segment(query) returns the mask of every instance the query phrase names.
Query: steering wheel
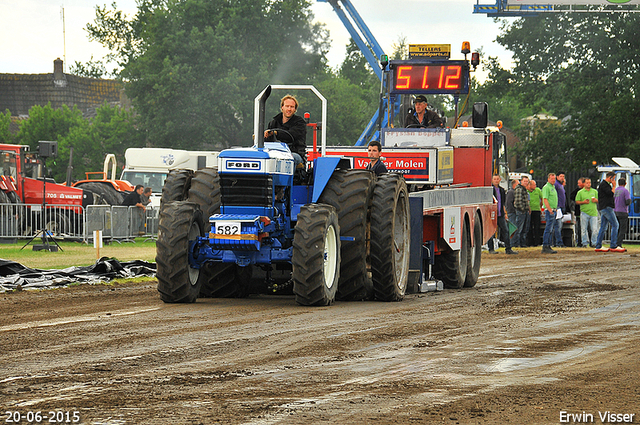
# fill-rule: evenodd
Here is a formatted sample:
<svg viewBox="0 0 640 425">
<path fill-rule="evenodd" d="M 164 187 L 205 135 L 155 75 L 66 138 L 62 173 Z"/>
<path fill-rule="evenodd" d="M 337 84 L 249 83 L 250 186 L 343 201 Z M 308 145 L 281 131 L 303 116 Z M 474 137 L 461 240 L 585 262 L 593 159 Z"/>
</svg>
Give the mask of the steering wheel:
<svg viewBox="0 0 640 425">
<path fill-rule="evenodd" d="M 275 128 L 271 129 L 267 129 L 272 132 L 271 136 L 269 136 L 269 139 L 271 139 L 275 141 L 282 141 L 286 143 L 293 143 L 295 140 L 291 133 L 284 129 L 280 128 Z M 289 137 L 289 142 L 283 139 L 282 135 Z M 273 134 L 274 130 L 278 132 L 278 136 L 277 134 L 278 139 L 275 138 L 277 137 Z"/>
<path fill-rule="evenodd" d="M 427 128 L 427 126 L 420 124 L 411 124 L 406 127 L 407 128 Z"/>
</svg>

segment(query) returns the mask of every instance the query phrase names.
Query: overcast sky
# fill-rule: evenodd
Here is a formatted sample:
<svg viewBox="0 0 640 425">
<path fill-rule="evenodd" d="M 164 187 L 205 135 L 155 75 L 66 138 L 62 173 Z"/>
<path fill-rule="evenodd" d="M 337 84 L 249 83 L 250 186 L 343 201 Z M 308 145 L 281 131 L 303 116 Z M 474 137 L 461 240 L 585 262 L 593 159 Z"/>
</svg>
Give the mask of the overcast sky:
<svg viewBox="0 0 640 425">
<path fill-rule="evenodd" d="M 98 43 L 89 41 L 84 27 L 95 19 L 95 5 L 111 4 L 112 0 L 102 1 L 86 0 L 0 0 L 0 73 L 24 73 L 28 74 L 49 73 L 53 71 L 53 61 L 58 57 L 64 60 L 66 44 L 66 70 L 77 61 L 85 63 L 92 59 L 99 60 L 108 52 Z M 496 43 L 495 39 L 499 32 L 499 25 L 486 15 L 472 14 L 475 0 L 351 0 L 353 4 L 387 54 L 391 54 L 393 43 L 404 35 L 410 44 L 451 44 L 453 60 L 463 58 L 459 52 L 462 41 L 469 41 L 473 51 L 481 47 L 486 55 L 499 57 L 504 67 L 509 66 L 511 54 Z M 332 48 L 328 56 L 330 66 L 335 67 L 342 61 L 349 35 L 329 3 L 316 1 L 311 4 L 316 20 L 325 23 L 331 34 Z M 119 9 L 130 15 L 136 12 L 136 0 L 115 0 Z M 63 5 L 65 20 L 63 39 L 62 9 Z M 491 3 L 495 0 L 488 0 L 481 3 Z"/>
</svg>

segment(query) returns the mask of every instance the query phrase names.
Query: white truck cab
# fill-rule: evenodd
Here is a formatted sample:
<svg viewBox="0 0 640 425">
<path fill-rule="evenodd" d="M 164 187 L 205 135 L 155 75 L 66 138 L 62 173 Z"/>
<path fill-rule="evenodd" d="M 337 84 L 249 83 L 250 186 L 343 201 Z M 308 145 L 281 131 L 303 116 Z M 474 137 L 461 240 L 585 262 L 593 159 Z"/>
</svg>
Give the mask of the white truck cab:
<svg viewBox="0 0 640 425">
<path fill-rule="evenodd" d="M 217 167 L 218 152 L 210 151 L 190 151 L 165 148 L 130 148 L 125 151 L 125 165 L 120 180 L 127 180 L 134 186 L 138 184 L 152 188 L 151 205 L 159 208 L 162 189 L 165 180 L 170 171 L 174 169 L 185 169 L 196 170 L 207 167 L 212 168 Z"/>
</svg>

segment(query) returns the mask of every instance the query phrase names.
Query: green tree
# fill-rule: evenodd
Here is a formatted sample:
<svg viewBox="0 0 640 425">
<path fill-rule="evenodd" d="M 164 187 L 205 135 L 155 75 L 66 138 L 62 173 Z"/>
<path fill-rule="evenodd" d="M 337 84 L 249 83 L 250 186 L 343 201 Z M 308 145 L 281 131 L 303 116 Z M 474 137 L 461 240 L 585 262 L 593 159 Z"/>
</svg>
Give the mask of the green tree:
<svg viewBox="0 0 640 425">
<path fill-rule="evenodd" d="M 354 145 L 375 111 L 377 107 L 377 101 L 373 102 L 367 89 L 355 84 L 344 78 L 333 78 L 319 83 L 318 88 L 328 100 L 328 144 L 345 146 Z"/>
<path fill-rule="evenodd" d="M 84 121 L 82 114 L 79 109 L 75 106 L 71 109 L 66 105 L 59 109 L 53 109 L 50 102 L 46 106 L 35 105 L 29 111 L 29 119 L 22 123 L 18 132 L 17 138 L 20 143 L 29 145 L 32 151 L 37 152 L 39 141 L 58 141 L 60 146 L 60 139 L 68 135 L 71 128 L 75 126 L 82 125 Z"/>
<path fill-rule="evenodd" d="M 11 118 L 11 114 L 9 110 L 6 110 L 5 114 L 0 112 L 0 143 L 10 144 L 14 142 L 14 138 L 10 131 Z"/>
<path fill-rule="evenodd" d="M 108 105 L 106 102 L 96 110 L 96 116 L 80 125 L 71 128 L 69 134 L 62 138 L 62 148 L 58 150 L 60 158 L 65 158 L 64 168 L 57 169 L 56 179 L 61 177 L 60 173 L 66 170 L 71 147 L 73 150 L 74 179 L 85 179 L 87 172 L 103 171 L 103 165 L 106 154 L 112 153 L 116 155 L 119 164 L 124 164 L 124 151 L 130 147 L 144 147 L 143 135 L 135 127 L 131 114 L 122 107 Z"/>
<path fill-rule="evenodd" d="M 16 137 L 20 144 L 25 144 L 29 145 L 32 152 L 38 152 L 38 141 L 58 141 L 58 157 L 47 160 L 47 166 L 56 180 L 64 180 L 68 158 L 60 154 L 65 151 L 65 138 L 74 127 L 87 125 L 79 109 L 75 105 L 72 109 L 65 105 L 59 109 L 52 108 L 50 103 L 44 106 L 37 105 L 32 107 L 29 111 L 29 118 L 20 125 L 20 128 Z"/>
<path fill-rule="evenodd" d="M 104 63 L 100 61 L 93 61 L 93 55 L 90 61 L 85 64 L 83 64 L 77 61 L 70 68 L 70 73 L 74 75 L 85 77 L 96 78 L 104 78 L 109 76 L 109 74 Z"/>
<path fill-rule="evenodd" d="M 372 93 L 371 101 L 376 99 L 379 91 L 380 82 L 366 59 L 353 39 L 350 39 L 350 43 L 346 47 L 346 55 L 339 69 L 338 76 L 345 79 L 351 83 L 362 88 L 367 92 Z"/>
<path fill-rule="evenodd" d="M 512 83 L 503 92 L 504 98 L 517 99 L 519 109 L 536 113 L 544 109 L 562 119 L 562 126 L 541 131 L 525 143 L 524 151 L 529 153 L 534 166 L 546 166 L 551 168 L 578 169 L 587 167 L 592 160 L 608 163 L 612 156 L 632 156 L 640 153 L 640 100 L 638 91 L 640 78 L 640 57 L 634 44 L 640 37 L 640 15 L 636 13 L 559 13 L 518 20 L 506 27 L 498 38 L 498 42 L 514 52 L 515 67 L 509 73 L 496 69 L 494 76 L 501 74 L 503 81 L 508 80 Z M 490 84 L 487 89 L 498 90 Z"/>
<path fill-rule="evenodd" d="M 399 60 L 408 59 L 409 55 L 409 45 L 406 36 L 400 36 L 397 41 L 392 44 L 393 52 L 388 58 L 394 60 Z"/>
<path fill-rule="evenodd" d="M 84 179 L 87 171 L 102 171 L 104 158 L 107 153 L 115 153 L 122 161 L 124 152 L 127 147 L 143 147 L 143 138 L 140 133 L 135 127 L 131 114 L 118 106 L 112 107 L 105 103 L 96 110 L 96 116 L 90 120 L 84 119 L 80 111 L 75 107 L 71 109 L 65 105 L 59 109 L 53 109 L 50 104 L 43 106 L 33 106 L 29 112 L 29 119 L 23 122 L 18 133 L 17 138 L 21 144 L 28 144 L 33 152 L 37 152 L 39 141 L 58 141 L 58 157 L 48 159 L 46 164 L 56 181 L 65 181 L 71 148 L 73 148 L 73 155 L 74 179 Z"/>
<path fill-rule="evenodd" d="M 513 73 L 508 70 L 502 69 L 496 57 L 490 57 L 481 64 L 489 73 L 487 80 L 482 84 L 478 84 L 476 79 L 472 77 L 472 84 L 470 104 L 477 102 L 488 102 L 489 119 L 495 122 L 499 120 L 503 121 L 504 126 L 514 130 L 520 128 L 520 120 L 525 117 L 533 114 L 533 109 L 523 104 L 520 99 L 518 91 L 514 86 L 517 80 Z"/>
<path fill-rule="evenodd" d="M 258 0 L 249 2 L 222 0 L 139 0 L 137 15 L 129 20 L 112 5 L 112 9 L 97 7 L 95 23 L 86 26 L 91 38 L 100 42 L 114 52 L 112 57 L 122 68 L 120 75 L 127 83 L 125 89 L 139 115 L 139 122 L 151 145 L 181 148 L 221 148 L 229 146 L 250 144 L 253 127 L 253 98 L 268 84 L 308 84 L 325 70 L 324 52 L 327 48 L 327 35 L 322 27 L 311 23 L 310 3 L 305 0 Z"/>
</svg>

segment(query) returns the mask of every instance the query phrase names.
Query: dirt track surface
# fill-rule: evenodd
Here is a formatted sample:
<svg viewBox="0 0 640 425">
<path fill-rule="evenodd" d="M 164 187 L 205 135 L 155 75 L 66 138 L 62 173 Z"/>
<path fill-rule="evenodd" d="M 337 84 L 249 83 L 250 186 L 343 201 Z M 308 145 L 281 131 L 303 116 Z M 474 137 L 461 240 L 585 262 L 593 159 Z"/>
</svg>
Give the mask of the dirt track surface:
<svg viewBox="0 0 640 425">
<path fill-rule="evenodd" d="M 592 414 L 594 423 L 603 423 L 598 412 L 633 415 L 632 423 L 640 423 L 640 258 L 634 254 L 596 254 L 590 250 L 564 249 L 557 255 L 542 255 L 533 247 L 517 256 L 484 254 L 480 280 L 475 288 L 409 295 L 401 303 L 339 302 L 327 308 L 299 307 L 291 296 L 257 296 L 246 299 L 202 299 L 191 305 L 162 304 L 153 281 L 112 286 L 79 286 L 54 290 L 0 294 L 0 406 L 3 424 L 9 416 L 6 412 L 78 412 L 82 424 L 317 424 L 321 423 L 420 424 L 537 424 L 580 423 L 576 420 L 562 421 L 562 414 Z"/>
</svg>

